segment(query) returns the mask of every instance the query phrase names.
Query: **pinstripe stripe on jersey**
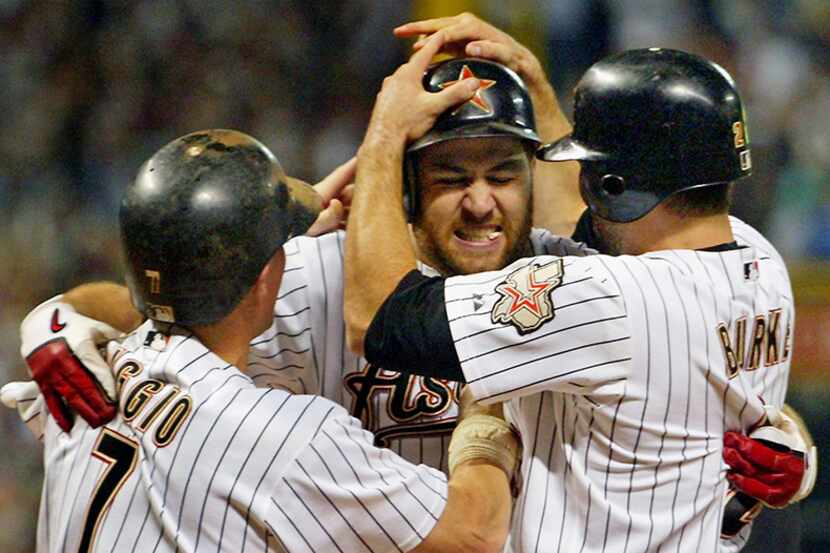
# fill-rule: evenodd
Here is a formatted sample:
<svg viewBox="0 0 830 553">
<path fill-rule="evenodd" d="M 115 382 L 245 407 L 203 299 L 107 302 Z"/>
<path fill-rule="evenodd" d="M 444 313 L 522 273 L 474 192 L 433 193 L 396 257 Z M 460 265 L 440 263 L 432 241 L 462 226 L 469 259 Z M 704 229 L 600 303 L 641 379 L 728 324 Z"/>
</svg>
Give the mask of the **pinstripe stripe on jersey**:
<svg viewBox="0 0 830 553">
<path fill-rule="evenodd" d="M 339 325 L 340 337 L 340 359 L 341 375 L 345 375 L 348 364 L 347 358 L 354 356 L 349 353 L 347 341 L 345 324 Z M 345 237 L 343 233 L 336 233 L 337 245 L 337 250 L 339 258 L 339 263 L 338 267 L 344 267 L 345 241 Z M 344 386 L 339 385 L 339 403 L 345 406 L 350 397 L 348 392 Z M 332 278 L 336 280 L 342 278 L 342 274 L 338 271 L 334 271 Z M 341 377 L 334 375 L 331 380 L 339 382 Z M 340 297 L 336 295 L 332 300 L 340 303 Z M 419 462 L 424 458 L 421 454 Z"/>
<path fill-rule="evenodd" d="M 677 518 L 678 498 L 680 494 L 680 483 L 683 479 L 683 468 L 687 461 L 686 451 L 690 434 L 688 428 L 691 403 L 691 392 L 692 386 L 691 371 L 687 371 L 685 380 L 686 384 L 685 388 L 689 391 L 689 395 L 686 396 L 684 421 L 683 426 L 684 429 L 683 444 L 680 451 L 681 460 L 677 465 L 677 470 L 676 483 L 671 511 L 672 521 L 670 533 L 673 533 L 676 527 Z M 686 359 L 687 366 L 692 367 L 691 343 L 688 312 L 682 296 L 679 291 L 674 273 L 671 274 L 672 289 L 677 300 L 681 307 L 684 325 L 683 324 L 684 348 L 687 354 Z M 682 541 L 682 535 L 678 542 L 678 550 Z"/>
<path fill-rule="evenodd" d="M 582 537 L 582 541 L 579 552 L 581 553 L 584 549 L 587 542 L 587 534 L 590 524 L 587 522 L 591 520 L 592 498 L 592 493 L 593 482 L 589 481 L 587 493 L 588 497 L 585 517 L 586 523 L 584 524 L 585 530 Z M 588 425 L 589 432 L 588 436 L 587 445 L 585 449 L 585 455 L 583 461 L 583 466 L 588 467 L 588 458 L 591 448 L 591 444 L 593 436 L 594 411 L 593 407 L 590 411 L 591 415 Z"/>
<path fill-rule="evenodd" d="M 552 461 L 555 449 L 554 444 L 556 441 L 557 434 L 561 435 L 565 432 L 562 425 L 556 424 L 553 429 L 553 438 L 548 443 L 548 449 L 546 466 L 552 469 L 545 471 L 545 493 L 540 515 L 539 520 L 537 524 L 538 528 L 534 549 L 534 553 L 538 553 L 540 549 L 542 528 L 545 526 L 545 517 L 548 504 L 548 495 L 550 490 L 549 485 L 549 480 L 554 468 Z M 540 403 L 540 411 L 541 405 L 545 398 L 543 397 Z M 551 394 L 545 394 L 547 397 Z"/>
<path fill-rule="evenodd" d="M 633 458 L 629 475 L 626 504 L 626 512 L 628 523 L 623 553 L 627 552 L 630 541 L 633 522 L 631 507 L 633 481 L 638 459 L 637 454 L 640 444 L 647 410 L 650 397 L 651 369 L 651 324 L 645 299 L 645 294 L 638 279 L 633 273 L 630 265 L 624 257 L 620 263 L 628 273 L 634 286 L 639 293 L 640 303 L 645 324 L 645 357 L 644 361 L 646 374 L 645 379 L 645 393 L 641 401 L 642 407 L 632 452 Z M 649 509 L 650 529 L 650 534 L 653 527 L 653 520 L 651 520 L 651 509 Z"/>
<path fill-rule="evenodd" d="M 329 302 L 328 283 L 326 279 L 326 269 L 322 254 L 321 247 L 322 238 L 313 242 L 315 243 L 318 262 L 317 267 L 321 273 L 319 276 L 315 275 L 310 275 L 310 282 L 321 282 L 323 287 L 319 288 L 322 292 L 322 309 L 320 312 L 323 317 L 321 330 L 316 334 L 323 337 L 322 360 L 322 364 L 318 366 L 318 372 L 321 383 L 322 394 L 325 396 L 327 390 L 326 386 L 327 374 L 325 367 L 329 366 L 327 362 L 328 354 L 328 339 L 329 335 L 326 331 L 328 328 L 329 315 L 328 302 Z"/>
<path fill-rule="evenodd" d="M 706 436 L 704 444 L 705 450 L 708 451 L 710 447 L 709 412 L 709 405 L 711 390 L 707 387 L 705 391 L 704 402 L 704 435 Z M 698 501 L 705 482 L 704 476 L 707 462 L 705 457 L 700 464 L 700 469 L 692 503 L 696 510 L 698 507 Z M 695 280 L 693 287 L 695 302 L 699 316 L 699 325 L 707 325 L 703 310 L 699 283 Z M 676 551 L 680 552 L 686 530 L 693 522 L 690 518 L 681 528 Z M 692 274 L 693 270 L 688 260 L 678 252 L 672 252 L 688 270 L 688 274 Z M 712 373 L 711 357 L 707 357 L 704 379 L 708 382 Z M 711 351 L 708 333 L 704 333 L 704 351 Z M 700 537 L 704 527 L 700 523 L 695 543 L 700 543 Z M 684 440 L 684 445 L 688 445 L 688 434 Z M 689 420 L 687 416 L 684 421 L 688 426 Z M 684 457 L 684 461 L 689 460 Z"/>
</svg>

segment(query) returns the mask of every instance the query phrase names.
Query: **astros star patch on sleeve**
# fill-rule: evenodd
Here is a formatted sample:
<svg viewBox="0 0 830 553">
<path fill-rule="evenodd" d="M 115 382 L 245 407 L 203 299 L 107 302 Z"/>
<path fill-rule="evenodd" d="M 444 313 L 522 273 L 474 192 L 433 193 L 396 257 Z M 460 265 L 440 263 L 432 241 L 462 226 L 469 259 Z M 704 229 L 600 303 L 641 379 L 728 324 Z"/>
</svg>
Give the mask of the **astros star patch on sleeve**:
<svg viewBox="0 0 830 553">
<path fill-rule="evenodd" d="M 532 263 L 513 271 L 494 289 L 501 297 L 495 304 L 491 312 L 491 319 L 493 323 L 511 324 L 522 334 L 530 333 L 555 317 L 554 306 L 551 297 L 553 290 L 562 284 L 563 276 L 563 267 L 562 258 L 543 265 Z"/>
</svg>

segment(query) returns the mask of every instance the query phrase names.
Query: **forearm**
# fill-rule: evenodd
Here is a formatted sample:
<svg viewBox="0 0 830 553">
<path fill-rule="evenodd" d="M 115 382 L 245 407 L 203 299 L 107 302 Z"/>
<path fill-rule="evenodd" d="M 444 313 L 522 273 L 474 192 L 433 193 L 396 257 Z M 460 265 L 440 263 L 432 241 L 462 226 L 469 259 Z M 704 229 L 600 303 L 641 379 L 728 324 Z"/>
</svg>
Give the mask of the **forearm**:
<svg viewBox="0 0 830 553">
<path fill-rule="evenodd" d="M 534 170 L 533 225 L 538 228 L 543 228 L 561 236 L 570 236 L 573 232 L 581 214 L 585 210 L 585 205 L 580 196 L 578 183 L 579 173 L 579 167 L 578 162 L 563 162 L 553 163 L 537 161 Z"/>
<path fill-rule="evenodd" d="M 537 161 L 534 170 L 534 187 L 533 220 L 534 226 L 547 229 L 556 234 L 568 236 L 572 233 L 585 206 L 579 191 L 579 162 L 550 163 Z M 543 143 L 549 143 L 572 132 L 572 126 L 563 113 L 554 92 L 543 70 L 528 72 L 528 86 L 534 106 L 538 131 Z"/>
<path fill-rule="evenodd" d="M 482 461 L 469 461 L 457 467 L 450 480 L 448 487 L 448 500 L 441 517 L 423 542 L 413 549 L 412 553 L 498 552 L 502 550 L 509 528 L 511 509 L 511 498 L 509 481 L 506 474 L 502 469 Z"/>
<path fill-rule="evenodd" d="M 141 324 L 143 316 L 133 307 L 128 287 L 111 282 L 95 282 L 78 286 L 63 294 L 63 301 L 71 305 L 82 315 L 105 323 L 123 332 L 130 332 Z"/>
<path fill-rule="evenodd" d="M 402 173 L 405 136 L 377 138 L 368 137 L 359 151 L 355 189 L 350 212 L 346 243 L 345 282 L 345 315 L 349 348 L 362 354 L 365 334 L 372 320 L 384 301 L 408 272 L 416 268 L 416 261 L 402 205 Z"/>
<path fill-rule="evenodd" d="M 572 132 L 572 125 L 562 111 L 555 92 L 538 59 L 528 51 L 527 56 L 522 58 L 519 63 L 519 74 L 525 79 L 533 104 L 538 134 L 544 143 L 552 142 Z"/>
<path fill-rule="evenodd" d="M 502 404 L 483 405 L 475 402 L 468 388 L 459 397 L 460 409 L 459 419 L 448 448 L 450 477 L 448 499 L 445 509 L 435 527 L 416 551 L 455 552 L 501 552 L 508 533 L 511 510 L 510 478 L 515 472 L 520 454 L 520 445 L 516 434 L 505 422 Z"/>
</svg>

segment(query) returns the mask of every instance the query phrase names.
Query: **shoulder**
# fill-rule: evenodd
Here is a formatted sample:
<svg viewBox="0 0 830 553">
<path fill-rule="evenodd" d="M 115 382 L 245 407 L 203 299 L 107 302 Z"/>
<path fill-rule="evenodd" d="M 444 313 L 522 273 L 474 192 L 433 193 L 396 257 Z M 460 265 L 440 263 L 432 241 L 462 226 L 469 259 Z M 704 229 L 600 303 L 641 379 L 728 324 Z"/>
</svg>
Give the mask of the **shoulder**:
<svg viewBox="0 0 830 553">
<path fill-rule="evenodd" d="M 303 236 L 294 238 L 285 244 L 286 264 L 275 308 L 278 323 L 290 327 L 296 332 L 302 327 L 307 327 L 309 323 L 305 319 L 294 322 L 286 319 L 310 310 L 314 313 L 325 313 L 330 305 L 335 306 L 337 302 L 335 298 L 342 294 L 345 234 L 342 230 L 317 237 L 309 237 Z"/>
<path fill-rule="evenodd" d="M 315 237 L 303 236 L 299 236 L 292 239 L 285 243 L 284 247 L 286 254 L 288 268 L 290 258 L 297 256 L 297 260 L 301 259 L 314 261 L 315 260 L 324 263 L 338 259 L 342 261 L 345 244 L 345 231 L 336 231 Z"/>
<path fill-rule="evenodd" d="M 741 245 L 754 247 L 758 251 L 761 256 L 768 256 L 783 264 L 783 259 L 778 251 L 767 238 L 762 235 L 758 230 L 734 216 L 729 216 L 730 222 L 735 240 Z"/>
<path fill-rule="evenodd" d="M 756 229 L 750 225 L 733 216 L 730 216 L 730 223 L 732 227 L 733 235 L 738 244 L 751 247 L 755 250 L 757 259 L 761 267 L 770 264 L 775 268 L 773 274 L 784 281 L 788 284 L 790 280 L 789 273 L 785 262 L 779 251 L 773 246 L 771 242 Z"/>
<path fill-rule="evenodd" d="M 286 257 L 286 267 L 284 273 L 284 282 L 280 290 L 289 286 L 288 282 L 297 281 L 297 284 L 304 284 L 308 286 L 307 292 L 322 301 L 330 295 L 337 293 L 342 287 L 344 267 L 345 234 L 342 230 L 315 237 L 300 236 L 293 239 L 286 243 L 285 247 Z"/>
<path fill-rule="evenodd" d="M 245 387 L 253 387 L 253 381 L 233 365 L 222 359 L 204 345 L 188 330 L 178 326 L 158 325 L 152 321 L 147 321 L 124 339 L 110 344 L 108 360 L 115 374 L 117 393 L 129 396 L 131 388 L 139 387 L 149 382 L 158 382 L 160 386 L 172 386 L 197 400 L 217 397 L 225 399 L 227 394 Z"/>
</svg>

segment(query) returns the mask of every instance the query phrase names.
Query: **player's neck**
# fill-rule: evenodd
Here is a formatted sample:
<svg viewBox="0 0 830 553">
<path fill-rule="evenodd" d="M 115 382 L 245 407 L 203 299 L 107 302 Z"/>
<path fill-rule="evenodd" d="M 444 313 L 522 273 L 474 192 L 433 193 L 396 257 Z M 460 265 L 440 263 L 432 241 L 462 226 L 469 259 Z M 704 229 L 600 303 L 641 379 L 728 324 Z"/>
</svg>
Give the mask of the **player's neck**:
<svg viewBox="0 0 830 553">
<path fill-rule="evenodd" d="M 702 216 L 683 216 L 658 207 L 645 217 L 632 223 L 625 224 L 623 253 L 636 255 L 651 251 L 682 249 L 694 250 L 707 248 L 734 241 L 734 239 L 727 213 Z"/>
<path fill-rule="evenodd" d="M 202 344 L 223 360 L 235 366 L 241 371 L 246 371 L 250 342 L 256 333 L 248 331 L 248 322 L 236 311 L 218 322 L 208 325 L 190 327 Z"/>
</svg>

